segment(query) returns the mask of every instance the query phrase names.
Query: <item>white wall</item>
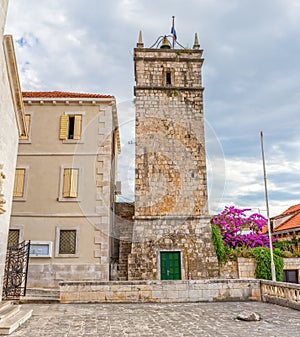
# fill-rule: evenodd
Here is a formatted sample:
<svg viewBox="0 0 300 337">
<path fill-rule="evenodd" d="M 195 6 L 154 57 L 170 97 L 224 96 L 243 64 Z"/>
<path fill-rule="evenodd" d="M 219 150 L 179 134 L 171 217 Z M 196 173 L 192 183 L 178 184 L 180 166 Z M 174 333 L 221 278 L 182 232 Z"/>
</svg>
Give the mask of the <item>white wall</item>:
<svg viewBox="0 0 300 337">
<path fill-rule="evenodd" d="M 13 185 L 17 154 L 18 142 L 18 131 L 10 88 L 4 54 L 3 45 L 3 34 L 6 17 L 8 2 L 8 0 L 1 0 L 0 5 L 0 85 L 0 164 L 3 164 L 3 171 L 6 177 L 3 183 L 3 192 L 6 203 L 4 206 L 6 212 L 0 216 L 0 302 L 2 297 L 3 277 L 6 253 L 7 237 L 9 226 L 11 210 Z"/>
</svg>

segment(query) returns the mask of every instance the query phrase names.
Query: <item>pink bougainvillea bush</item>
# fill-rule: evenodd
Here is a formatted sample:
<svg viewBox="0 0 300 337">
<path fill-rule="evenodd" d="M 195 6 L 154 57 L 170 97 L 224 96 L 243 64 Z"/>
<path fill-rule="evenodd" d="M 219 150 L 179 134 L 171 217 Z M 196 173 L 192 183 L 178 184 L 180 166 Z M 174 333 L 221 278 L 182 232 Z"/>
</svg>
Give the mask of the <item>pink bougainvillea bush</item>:
<svg viewBox="0 0 300 337">
<path fill-rule="evenodd" d="M 224 210 L 219 214 L 212 218 L 212 224 L 218 227 L 219 229 L 225 245 L 232 248 L 241 247 L 253 248 L 256 247 L 269 247 L 269 240 L 268 236 L 261 234 L 261 230 L 267 224 L 267 219 L 260 214 L 254 213 L 249 216 L 245 213 L 251 211 L 251 209 L 239 209 L 232 206 L 226 206 Z"/>
</svg>

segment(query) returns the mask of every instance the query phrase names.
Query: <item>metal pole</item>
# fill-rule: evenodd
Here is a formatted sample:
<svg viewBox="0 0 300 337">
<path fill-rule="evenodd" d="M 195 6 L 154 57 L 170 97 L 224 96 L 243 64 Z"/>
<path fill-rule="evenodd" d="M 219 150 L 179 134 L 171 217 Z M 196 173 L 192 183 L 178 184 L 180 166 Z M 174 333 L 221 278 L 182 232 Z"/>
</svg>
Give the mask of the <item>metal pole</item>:
<svg viewBox="0 0 300 337">
<path fill-rule="evenodd" d="M 270 248 L 271 266 L 272 281 L 276 281 L 276 273 L 275 269 L 273 253 L 272 238 L 271 227 L 270 223 L 269 208 L 268 200 L 267 181 L 266 171 L 265 160 L 264 151 L 263 132 L 261 131 L 260 130 L 261 144 L 262 155 L 263 167 L 264 178 L 265 194 L 266 203 L 267 215 L 268 232 Z"/>
<path fill-rule="evenodd" d="M 175 44 L 175 38 L 174 33 L 175 35 L 174 29 L 175 31 L 174 22 L 175 17 L 173 15 L 172 17 L 172 29 L 173 41 L 172 46 L 174 50 Z"/>
</svg>

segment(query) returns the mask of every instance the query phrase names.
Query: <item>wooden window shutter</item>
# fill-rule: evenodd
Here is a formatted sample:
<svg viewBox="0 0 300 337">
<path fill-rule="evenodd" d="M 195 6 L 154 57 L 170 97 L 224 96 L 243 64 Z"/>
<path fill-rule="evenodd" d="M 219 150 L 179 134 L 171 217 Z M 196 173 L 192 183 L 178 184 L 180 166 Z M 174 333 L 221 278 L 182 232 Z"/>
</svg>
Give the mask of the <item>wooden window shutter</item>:
<svg viewBox="0 0 300 337">
<path fill-rule="evenodd" d="M 22 198 L 24 195 L 24 189 L 25 173 L 25 169 L 18 169 L 17 167 L 15 174 L 14 188 L 13 193 L 13 197 L 18 198 Z"/>
<path fill-rule="evenodd" d="M 25 115 L 25 121 L 27 129 L 27 136 L 20 136 L 20 140 L 28 140 L 29 138 L 30 129 L 31 115 Z"/>
<path fill-rule="evenodd" d="M 72 169 L 71 173 L 70 188 L 70 197 L 76 198 L 78 195 L 78 176 L 79 170 L 77 169 Z"/>
<path fill-rule="evenodd" d="M 67 115 L 62 115 L 60 119 L 60 139 L 64 140 L 68 138 L 68 128 L 69 116 Z"/>
<path fill-rule="evenodd" d="M 75 116 L 74 131 L 74 138 L 72 139 L 76 140 L 80 140 L 81 139 L 82 123 L 82 116 L 80 115 L 75 115 L 74 118 Z"/>
<path fill-rule="evenodd" d="M 64 169 L 63 184 L 63 189 L 62 194 L 63 198 L 76 198 L 78 195 L 78 169 L 76 169 L 66 168 L 68 169 Z"/>
<path fill-rule="evenodd" d="M 71 169 L 64 169 L 63 180 L 63 188 L 62 195 L 65 199 L 66 198 L 70 196 L 70 189 L 71 173 Z"/>
</svg>

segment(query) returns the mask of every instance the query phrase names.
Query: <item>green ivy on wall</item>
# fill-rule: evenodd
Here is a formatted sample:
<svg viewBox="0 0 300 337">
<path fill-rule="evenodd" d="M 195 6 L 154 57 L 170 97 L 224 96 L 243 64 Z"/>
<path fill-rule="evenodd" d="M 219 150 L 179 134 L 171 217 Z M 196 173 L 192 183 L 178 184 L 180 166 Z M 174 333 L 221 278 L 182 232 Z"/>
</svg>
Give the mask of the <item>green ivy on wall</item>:
<svg viewBox="0 0 300 337">
<path fill-rule="evenodd" d="M 226 255 L 226 251 L 222 236 L 219 229 L 216 225 L 212 225 L 212 239 L 213 243 L 216 253 L 219 264 L 224 263 L 227 261 Z"/>
<path fill-rule="evenodd" d="M 270 280 L 272 279 L 271 266 L 271 260 L 270 251 L 268 248 L 262 247 L 252 248 L 252 254 L 254 258 L 255 258 L 257 263 L 256 272 L 256 277 L 259 279 L 263 279 Z M 276 254 L 281 252 L 279 251 L 278 253 L 276 249 L 275 248 L 273 256 L 276 274 L 276 280 L 278 281 L 282 281 L 283 279 L 283 273 L 284 263 L 283 259 L 280 255 Z"/>
<path fill-rule="evenodd" d="M 219 264 L 225 263 L 229 260 L 236 259 L 239 257 L 255 258 L 257 265 L 255 273 L 258 279 L 272 280 L 271 265 L 271 261 L 270 252 L 269 248 L 263 247 L 250 248 L 244 247 L 237 247 L 234 249 L 225 246 L 221 233 L 217 225 L 212 225 L 212 239 L 215 250 Z M 282 253 L 280 249 L 276 248 L 272 251 L 274 252 L 273 256 L 276 274 L 276 281 L 283 281 L 283 274 L 284 262 L 281 256 Z"/>
</svg>

